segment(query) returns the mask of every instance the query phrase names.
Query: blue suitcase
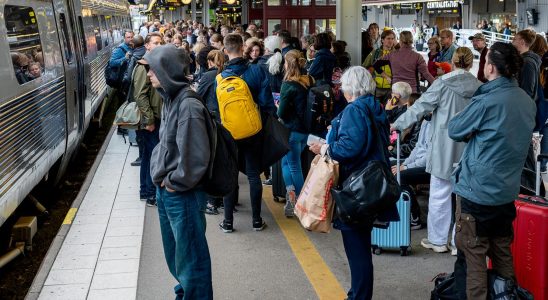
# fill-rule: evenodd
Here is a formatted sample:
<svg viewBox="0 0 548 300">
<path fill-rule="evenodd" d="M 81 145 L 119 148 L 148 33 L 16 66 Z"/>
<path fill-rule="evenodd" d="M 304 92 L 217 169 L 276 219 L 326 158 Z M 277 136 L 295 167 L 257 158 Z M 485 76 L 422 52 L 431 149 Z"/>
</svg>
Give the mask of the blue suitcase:
<svg viewBox="0 0 548 300">
<path fill-rule="evenodd" d="M 410 212 L 411 206 L 410 195 L 404 191 L 401 195 L 397 203 L 397 207 L 400 218 L 400 221 L 396 222 L 390 222 L 388 229 L 374 228 L 372 232 L 372 238 L 371 243 L 373 252 L 378 255 L 380 254 L 382 249 L 399 249 L 402 256 L 406 256 L 410 250 L 411 240 L 410 217 L 411 219 Z M 400 166 L 400 137 L 398 133 L 397 144 L 397 165 Z M 397 168 L 397 179 L 400 183 L 400 177 L 399 168 Z"/>
</svg>

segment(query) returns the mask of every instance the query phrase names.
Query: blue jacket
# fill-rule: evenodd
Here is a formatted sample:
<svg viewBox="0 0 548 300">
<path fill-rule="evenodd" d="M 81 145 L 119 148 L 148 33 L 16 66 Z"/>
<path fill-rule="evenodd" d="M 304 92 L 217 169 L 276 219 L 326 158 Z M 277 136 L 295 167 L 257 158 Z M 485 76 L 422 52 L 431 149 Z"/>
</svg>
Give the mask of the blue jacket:
<svg viewBox="0 0 548 300">
<path fill-rule="evenodd" d="M 339 184 L 347 179 L 352 172 L 362 169 L 372 160 L 378 160 L 383 161 L 390 167 L 389 156 L 387 148 L 389 144 L 389 124 L 384 110 L 378 101 L 371 95 L 365 95 L 359 97 L 349 104 L 332 122 L 332 127 L 328 135 L 328 153 L 330 157 L 339 163 Z M 396 204 L 390 209 L 381 213 L 376 220 L 383 222 L 398 221 L 399 219 Z M 372 111 L 378 132 L 374 132 L 368 116 Z M 335 228 L 345 230 L 352 226 L 346 225 L 339 221 L 335 221 Z M 382 144 L 381 148 L 376 144 L 379 139 Z"/>
<path fill-rule="evenodd" d="M 521 175 L 531 141 L 535 118 L 536 109 L 534 101 L 519 87 L 516 80 L 502 77 L 483 84 L 474 95 L 469 105 L 448 123 L 448 135 L 455 141 L 468 141 L 458 167 L 454 172 L 452 178 L 455 193 L 477 204 L 483 205 L 496 206 L 512 202 L 517 197 L 520 187 Z"/>
<path fill-rule="evenodd" d="M 241 76 L 242 78 L 247 84 L 250 90 L 254 100 L 259 106 L 262 113 L 275 113 L 276 109 L 271 90 L 269 77 L 265 70 L 257 64 L 248 64 L 248 61 L 243 58 L 236 58 L 229 61 L 221 73 L 222 77 L 225 78 L 229 76 Z M 215 88 L 217 86 L 215 82 Z"/>
<path fill-rule="evenodd" d="M 331 53 L 329 49 L 324 48 L 319 50 L 316 54 L 315 58 L 312 63 L 308 72 L 316 81 L 318 85 L 327 83 L 332 85 L 332 75 L 336 62 L 336 57 Z"/>
<path fill-rule="evenodd" d="M 329 145 L 328 150 L 329 156 L 340 163 L 340 182 L 344 181 L 352 172 L 359 170 L 365 167 L 370 160 L 380 160 L 385 162 L 389 166 L 389 156 L 387 148 L 389 144 L 389 124 L 384 110 L 378 101 L 376 101 L 372 95 L 368 95 L 359 97 L 349 104 L 332 122 L 332 127 L 329 133 L 328 142 Z M 385 153 L 381 153 L 377 144 L 375 135 L 368 116 L 370 112 L 374 113 L 379 139 L 383 142 L 382 148 Z"/>
<path fill-rule="evenodd" d="M 126 60 L 126 56 L 125 58 L 127 52 L 132 52 L 132 50 L 129 45 L 125 44 L 127 43 L 122 43 L 122 44 L 115 48 L 113 49 L 111 57 L 109 63 L 111 66 L 116 67 L 121 66 L 123 61 Z"/>
</svg>

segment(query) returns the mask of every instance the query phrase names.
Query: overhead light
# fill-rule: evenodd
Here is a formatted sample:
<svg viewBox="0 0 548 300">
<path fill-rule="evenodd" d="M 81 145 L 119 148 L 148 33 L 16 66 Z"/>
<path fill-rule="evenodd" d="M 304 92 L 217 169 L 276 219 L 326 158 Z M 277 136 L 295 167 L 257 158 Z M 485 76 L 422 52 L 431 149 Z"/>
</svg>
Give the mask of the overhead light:
<svg viewBox="0 0 548 300">
<path fill-rule="evenodd" d="M 192 0 L 182 0 L 182 3 L 186 5 L 190 4 Z"/>
</svg>

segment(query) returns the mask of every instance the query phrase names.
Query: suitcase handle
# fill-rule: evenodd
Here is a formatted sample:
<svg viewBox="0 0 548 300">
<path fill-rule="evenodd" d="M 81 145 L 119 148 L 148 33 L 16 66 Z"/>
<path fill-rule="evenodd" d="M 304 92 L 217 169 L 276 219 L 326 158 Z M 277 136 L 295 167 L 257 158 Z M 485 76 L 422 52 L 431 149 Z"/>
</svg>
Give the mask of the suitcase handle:
<svg viewBox="0 0 548 300">
<path fill-rule="evenodd" d="M 535 194 L 538 196 L 543 197 L 543 195 L 540 195 L 541 175 L 541 163 L 543 159 L 548 159 L 548 154 L 538 154 L 536 160 L 536 177 Z"/>
<path fill-rule="evenodd" d="M 400 140 L 401 132 L 398 130 L 394 131 L 397 133 L 396 146 L 396 172 L 396 176 L 398 184 L 401 184 L 400 179 L 400 161 L 401 153 Z"/>
</svg>

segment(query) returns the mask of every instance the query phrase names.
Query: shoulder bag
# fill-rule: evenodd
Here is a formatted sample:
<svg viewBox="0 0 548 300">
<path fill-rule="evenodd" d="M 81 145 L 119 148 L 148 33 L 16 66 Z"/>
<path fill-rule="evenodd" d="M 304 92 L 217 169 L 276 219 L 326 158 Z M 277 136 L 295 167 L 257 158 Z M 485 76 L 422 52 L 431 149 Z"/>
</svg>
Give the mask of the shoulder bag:
<svg viewBox="0 0 548 300">
<path fill-rule="evenodd" d="M 400 197 L 401 189 L 396 179 L 385 162 L 377 160 L 371 160 L 363 169 L 353 172 L 343 183 L 341 187 L 331 189 L 331 194 L 336 204 L 336 209 L 338 216 L 344 223 L 352 225 L 359 225 L 370 224 L 377 216 L 381 212 L 395 205 Z M 372 112 L 368 111 L 368 115 L 377 146 L 378 150 L 383 154 L 382 142 L 378 135 L 379 135 Z"/>
</svg>

